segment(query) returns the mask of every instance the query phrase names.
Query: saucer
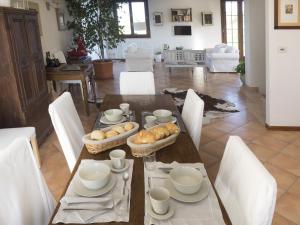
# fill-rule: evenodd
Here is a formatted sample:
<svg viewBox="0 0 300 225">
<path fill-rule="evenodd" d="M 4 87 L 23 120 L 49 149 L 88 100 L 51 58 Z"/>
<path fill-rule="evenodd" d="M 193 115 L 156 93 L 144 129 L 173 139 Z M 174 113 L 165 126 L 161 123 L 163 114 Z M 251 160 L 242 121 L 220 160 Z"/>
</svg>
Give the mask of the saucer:
<svg viewBox="0 0 300 225">
<path fill-rule="evenodd" d="M 120 173 L 123 172 L 128 169 L 130 165 L 129 161 L 125 160 L 125 164 L 123 168 L 119 169 L 113 167 L 111 162 L 109 163 L 111 164 L 109 164 L 112 171 L 116 173 Z"/>
<path fill-rule="evenodd" d="M 147 204 L 147 205 L 146 209 L 148 214 L 152 217 L 158 220 L 166 220 L 170 218 L 174 215 L 175 211 L 174 207 L 171 203 L 169 206 L 169 209 L 167 213 L 162 215 L 155 212 L 154 211 L 152 207 L 150 201 L 149 203 L 150 199 Z"/>
<path fill-rule="evenodd" d="M 116 182 L 116 178 L 113 176 L 111 176 L 111 177 L 107 184 L 103 187 L 99 189 L 94 190 L 86 188 L 81 182 L 79 179 L 80 178 L 76 176 L 74 181 L 73 188 L 74 192 L 79 195 L 85 197 L 94 197 L 102 195 L 107 193 L 108 192 L 115 186 Z"/>
<path fill-rule="evenodd" d="M 209 192 L 209 186 L 206 180 L 204 179 L 202 184 L 200 188 L 197 193 L 191 194 L 184 194 L 176 190 L 172 183 L 168 178 L 165 182 L 164 187 L 169 191 L 170 195 L 172 198 L 181 202 L 190 203 L 198 202 L 204 199 L 208 196 Z"/>
<path fill-rule="evenodd" d="M 122 118 L 118 121 L 112 122 L 114 121 L 110 121 L 104 116 L 102 116 L 100 120 L 101 123 L 108 125 L 112 125 L 124 122 L 126 121 L 126 117 L 122 116 Z"/>
<path fill-rule="evenodd" d="M 159 125 L 160 124 L 172 123 L 176 123 L 177 122 L 177 118 L 174 116 L 172 116 L 170 121 L 166 122 L 162 122 L 156 121 L 154 122 Z"/>
</svg>

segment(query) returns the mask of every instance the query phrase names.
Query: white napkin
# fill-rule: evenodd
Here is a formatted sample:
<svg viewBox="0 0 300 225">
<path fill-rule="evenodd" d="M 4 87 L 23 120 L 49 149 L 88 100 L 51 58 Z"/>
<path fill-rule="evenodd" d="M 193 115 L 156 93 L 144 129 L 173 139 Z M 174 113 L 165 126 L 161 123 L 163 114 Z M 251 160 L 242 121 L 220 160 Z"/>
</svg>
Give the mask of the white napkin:
<svg viewBox="0 0 300 225">
<path fill-rule="evenodd" d="M 170 204 L 174 205 L 175 211 L 173 216 L 169 220 L 163 221 L 159 221 L 153 218 L 145 211 L 145 217 L 144 219 L 145 225 L 155 224 L 156 225 L 170 225 L 168 224 L 177 225 L 196 225 L 225 225 L 220 207 L 218 201 L 217 197 L 209 180 L 207 176 L 207 173 L 202 163 L 196 163 L 192 164 L 180 164 L 197 168 L 199 168 L 205 178 L 204 180 L 209 186 L 210 190 L 208 196 L 204 199 L 198 202 L 194 203 L 184 203 L 170 198 Z M 145 193 L 147 193 L 149 187 L 148 182 L 150 176 L 151 182 L 151 187 L 163 186 L 165 182 L 169 175 L 158 169 L 151 171 L 144 169 L 145 173 Z M 172 168 L 178 165 L 180 163 L 175 162 L 168 164 L 156 162 L 156 168 L 160 168 L 164 167 L 168 168 Z M 146 196 L 145 203 L 147 205 L 149 200 Z M 147 196 L 147 194 L 144 195 Z"/>
<path fill-rule="evenodd" d="M 60 223 L 76 223 L 80 224 L 93 223 L 100 223 L 116 221 L 117 222 L 129 222 L 129 210 L 125 212 L 121 215 L 117 215 L 113 207 L 113 198 L 115 198 L 115 203 L 122 202 L 122 196 L 121 196 L 124 184 L 123 178 L 122 177 L 123 173 L 116 174 L 112 174 L 112 176 L 116 177 L 116 184 L 111 191 L 104 195 L 99 197 L 91 198 L 81 197 L 76 194 L 73 189 L 74 181 L 74 177 L 76 180 L 77 171 L 69 186 L 65 195 L 61 200 L 61 204 L 52 222 L 53 224 Z M 131 191 L 131 186 L 133 166 L 134 160 L 127 159 L 130 165 L 127 171 L 129 175 L 129 178 L 126 183 L 126 187 L 129 191 L 129 195 Z M 84 164 L 93 161 L 91 160 L 82 160 L 79 168 Z M 109 160 L 105 160 L 102 162 L 108 163 L 111 161 Z M 128 207 L 130 210 L 130 199 Z"/>
</svg>

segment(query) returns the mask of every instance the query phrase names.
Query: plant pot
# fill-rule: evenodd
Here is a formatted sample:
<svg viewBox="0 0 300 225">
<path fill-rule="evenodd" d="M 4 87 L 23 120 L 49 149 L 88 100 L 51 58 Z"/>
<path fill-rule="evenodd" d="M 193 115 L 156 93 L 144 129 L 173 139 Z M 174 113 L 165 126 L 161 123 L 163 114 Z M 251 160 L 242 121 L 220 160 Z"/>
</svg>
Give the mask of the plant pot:
<svg viewBox="0 0 300 225">
<path fill-rule="evenodd" d="M 114 62 L 110 61 L 94 60 L 93 63 L 95 74 L 95 79 L 112 79 L 113 77 L 113 63 Z"/>
<path fill-rule="evenodd" d="M 162 55 L 160 54 L 156 55 L 155 56 L 155 62 L 160 63 L 162 60 Z"/>
<path fill-rule="evenodd" d="M 243 85 L 245 85 L 246 81 L 245 83 L 245 74 L 240 74 L 239 72 L 240 78 L 240 79 Z"/>
</svg>

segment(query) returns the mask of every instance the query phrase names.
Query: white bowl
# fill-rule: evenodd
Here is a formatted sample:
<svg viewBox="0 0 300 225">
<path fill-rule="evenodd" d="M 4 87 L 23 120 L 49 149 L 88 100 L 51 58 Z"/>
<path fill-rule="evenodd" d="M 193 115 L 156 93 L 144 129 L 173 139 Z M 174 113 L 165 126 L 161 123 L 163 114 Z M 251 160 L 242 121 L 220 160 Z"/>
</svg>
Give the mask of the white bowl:
<svg viewBox="0 0 300 225">
<path fill-rule="evenodd" d="M 108 182 L 110 178 L 111 174 L 111 170 L 109 166 L 103 163 L 99 162 L 92 162 L 81 166 L 79 170 L 79 178 L 82 183 L 86 188 L 95 190 L 104 187 Z"/>
<path fill-rule="evenodd" d="M 164 123 L 169 122 L 172 118 L 172 112 L 168 110 L 162 109 L 158 109 L 160 110 L 155 110 L 153 113 L 153 114 L 157 119 L 158 122 Z"/>
<path fill-rule="evenodd" d="M 122 118 L 123 111 L 120 109 L 112 109 L 104 111 L 104 114 L 107 119 L 108 120 L 114 122 L 120 121 Z"/>
<path fill-rule="evenodd" d="M 200 188 L 202 184 L 203 180 L 203 176 L 200 171 L 194 168 L 190 167 L 180 166 L 181 167 L 174 168 L 170 173 L 170 179 L 176 190 L 184 194 L 193 194 L 197 192 Z"/>
</svg>

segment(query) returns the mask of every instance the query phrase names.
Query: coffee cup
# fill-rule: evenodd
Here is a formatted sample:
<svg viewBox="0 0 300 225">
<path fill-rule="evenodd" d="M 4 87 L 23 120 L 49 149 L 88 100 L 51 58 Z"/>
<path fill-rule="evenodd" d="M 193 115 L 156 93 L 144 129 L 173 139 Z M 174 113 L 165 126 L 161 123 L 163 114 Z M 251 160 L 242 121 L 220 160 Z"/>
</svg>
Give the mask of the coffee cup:
<svg viewBox="0 0 300 225">
<path fill-rule="evenodd" d="M 150 200 L 152 208 L 153 209 L 155 213 L 162 215 L 166 214 L 168 212 L 169 208 L 169 203 L 170 195 L 168 190 L 162 187 L 158 187 L 160 188 L 151 188 L 149 192 Z"/>
<path fill-rule="evenodd" d="M 128 114 L 130 112 L 129 107 L 131 106 L 127 103 L 123 103 L 119 105 L 120 108 L 124 113 Z"/>
<path fill-rule="evenodd" d="M 146 116 L 145 119 L 147 124 L 152 125 L 154 125 L 156 120 L 156 117 L 154 116 Z"/>
<path fill-rule="evenodd" d="M 126 152 L 120 149 L 115 150 L 111 151 L 109 155 L 112 163 L 112 167 L 116 169 L 120 169 L 124 168 L 125 164 L 125 160 Z"/>
</svg>

